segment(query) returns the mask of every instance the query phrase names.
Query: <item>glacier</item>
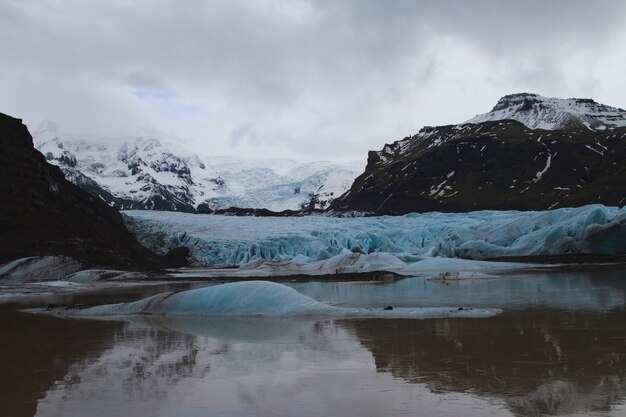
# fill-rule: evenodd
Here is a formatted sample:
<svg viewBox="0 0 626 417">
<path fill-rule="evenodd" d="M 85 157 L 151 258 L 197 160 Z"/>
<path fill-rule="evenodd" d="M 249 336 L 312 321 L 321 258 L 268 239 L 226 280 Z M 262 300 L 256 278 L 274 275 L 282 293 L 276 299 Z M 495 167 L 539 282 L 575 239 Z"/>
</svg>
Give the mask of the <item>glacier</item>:
<svg viewBox="0 0 626 417">
<path fill-rule="evenodd" d="M 190 290 L 158 294 L 138 301 L 97 306 L 71 312 L 83 316 L 97 316 L 155 315 L 174 316 L 232 316 L 255 317 L 282 317 L 325 316 L 347 318 L 413 318 L 417 319 L 441 317 L 467 317 L 475 318 L 492 316 L 501 312 L 501 309 L 477 308 L 438 307 L 395 308 L 391 309 L 354 307 L 339 307 L 314 300 L 285 285 L 266 281 L 248 281 L 230 283 Z"/>
<path fill-rule="evenodd" d="M 129 227 L 147 247 L 162 253 L 179 246 L 189 246 L 194 264 L 198 266 L 237 266 L 251 271 L 274 266 L 281 262 L 301 266 L 295 272 L 309 273 L 319 270 L 335 272 L 359 272 L 371 270 L 395 270 L 416 268 L 420 265 L 461 262 L 464 268 L 471 264 L 464 260 L 479 261 L 496 257 L 546 255 L 568 253 L 592 253 L 605 254 L 626 252 L 626 209 L 599 205 L 591 205 L 583 207 L 531 212 L 507 211 L 484 211 L 465 213 L 442 213 L 410 214 L 402 216 L 354 217 L 309 216 L 303 217 L 243 217 L 147 211 L 124 211 Z"/>
</svg>

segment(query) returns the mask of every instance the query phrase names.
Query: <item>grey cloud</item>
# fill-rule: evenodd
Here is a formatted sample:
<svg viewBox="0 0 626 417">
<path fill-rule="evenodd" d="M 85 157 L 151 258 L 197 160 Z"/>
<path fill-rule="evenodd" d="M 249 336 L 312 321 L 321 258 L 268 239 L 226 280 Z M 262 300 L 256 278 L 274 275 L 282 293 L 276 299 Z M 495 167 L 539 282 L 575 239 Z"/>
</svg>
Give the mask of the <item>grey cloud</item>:
<svg viewBox="0 0 626 417">
<path fill-rule="evenodd" d="M 131 86 L 137 88 L 142 89 L 167 90 L 166 84 L 162 77 L 149 70 L 131 70 L 127 75 L 123 77 L 123 81 Z"/>
<path fill-rule="evenodd" d="M 255 130 L 253 125 L 249 123 L 244 123 L 234 128 L 230 135 L 230 142 L 232 147 L 236 147 L 240 146 L 244 142 L 250 143 L 254 143 L 258 142 Z"/>
<path fill-rule="evenodd" d="M 474 94 L 476 103 L 485 103 L 516 88 L 545 90 L 570 96 L 570 87 L 592 92 L 602 90 L 604 83 L 588 80 L 577 85 L 568 84 L 569 74 L 581 74 L 581 69 L 564 66 L 572 48 L 595 62 L 606 44 L 624 34 L 625 2 L 615 1 L 594 2 L 574 0 L 508 2 L 493 0 L 384 1 L 376 0 L 311 1 L 288 0 L 160 1 L 92 1 L 78 0 L 29 2 L 4 0 L 0 10 L 0 38 L 0 89 L 0 111 L 19 111 L 18 117 L 55 119 L 65 128 L 76 122 L 80 127 L 118 125 L 117 132 L 135 125 L 153 125 L 160 130 L 185 129 L 187 122 L 194 133 L 204 129 L 206 140 L 224 144 L 223 152 L 264 145 L 281 147 L 303 158 L 332 146 L 342 147 L 342 153 L 362 158 L 367 149 L 390 140 L 390 135 L 415 133 L 402 130 L 441 120 L 454 121 L 469 110 L 458 108 Z M 163 91 L 175 99 L 176 110 L 132 95 L 134 89 Z M 447 116 L 427 103 L 436 96 L 449 103 Z M 206 111 L 182 118 L 180 109 L 204 107 Z M 311 116 L 294 126 L 293 111 Z M 489 108 L 472 108 L 467 117 Z M 360 142 L 349 136 L 368 136 Z M 444 43 L 450 50 L 439 50 Z M 108 122 L 97 123 L 99 116 Z"/>
</svg>

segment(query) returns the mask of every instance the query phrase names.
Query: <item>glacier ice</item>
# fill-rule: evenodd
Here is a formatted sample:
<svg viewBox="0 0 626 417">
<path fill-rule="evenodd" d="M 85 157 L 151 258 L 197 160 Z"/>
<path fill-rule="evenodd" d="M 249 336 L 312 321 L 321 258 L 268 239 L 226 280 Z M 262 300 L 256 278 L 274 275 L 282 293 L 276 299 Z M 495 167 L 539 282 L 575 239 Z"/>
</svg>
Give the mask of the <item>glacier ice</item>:
<svg viewBox="0 0 626 417">
<path fill-rule="evenodd" d="M 397 308 L 391 310 L 353 307 L 339 307 L 317 301 L 298 292 L 292 288 L 282 284 L 265 281 L 243 281 L 184 291 L 163 293 L 139 301 L 98 306 L 80 310 L 74 313 L 89 316 L 163 315 L 168 316 L 238 316 L 257 317 L 326 316 L 348 318 L 421 318 L 450 317 L 487 317 L 500 313 L 501 309 L 441 307 Z"/>
<path fill-rule="evenodd" d="M 533 268 L 531 264 L 503 262 L 480 261 L 454 258 L 444 258 L 440 257 L 428 258 L 413 262 L 404 262 L 393 255 L 384 253 L 360 254 L 343 249 L 340 254 L 325 260 L 303 263 L 301 255 L 290 261 L 271 261 L 259 259 L 244 264 L 237 268 L 184 268 L 170 273 L 171 276 L 178 278 L 225 278 L 236 279 L 256 277 L 274 277 L 300 275 L 314 276 L 336 274 L 346 274 L 384 271 L 406 276 L 428 276 L 442 271 L 452 272 L 492 271 L 497 273 L 507 271 Z"/>
<path fill-rule="evenodd" d="M 0 278 L 19 281 L 47 281 L 62 279 L 67 275 L 75 272 L 85 267 L 75 259 L 65 256 L 36 256 L 32 257 L 22 258 L 0 265 Z"/>
<path fill-rule="evenodd" d="M 249 270 L 274 267 L 276 262 L 290 262 L 306 273 L 320 269 L 335 272 L 337 268 L 343 268 L 342 272 L 376 270 L 387 264 L 393 270 L 399 268 L 401 263 L 409 268 L 426 267 L 425 260 L 435 258 L 459 258 L 477 260 L 506 256 L 544 255 L 566 253 L 616 253 L 626 251 L 626 209 L 599 205 L 591 205 L 583 207 L 531 212 L 507 211 L 485 211 L 466 213 L 441 213 L 411 214 L 395 217 L 390 216 L 342 218 L 322 216 L 284 218 L 276 217 L 242 217 L 142 211 L 127 211 L 129 225 L 145 245 L 156 251 L 164 252 L 178 246 L 190 246 L 193 260 L 197 265 L 214 266 L 235 265 Z"/>
<path fill-rule="evenodd" d="M 120 270 L 92 269 L 87 269 L 67 275 L 64 279 L 69 282 L 78 283 L 88 283 L 100 281 L 112 281 L 135 280 L 145 279 L 146 275 L 139 272 L 132 272 Z"/>
</svg>

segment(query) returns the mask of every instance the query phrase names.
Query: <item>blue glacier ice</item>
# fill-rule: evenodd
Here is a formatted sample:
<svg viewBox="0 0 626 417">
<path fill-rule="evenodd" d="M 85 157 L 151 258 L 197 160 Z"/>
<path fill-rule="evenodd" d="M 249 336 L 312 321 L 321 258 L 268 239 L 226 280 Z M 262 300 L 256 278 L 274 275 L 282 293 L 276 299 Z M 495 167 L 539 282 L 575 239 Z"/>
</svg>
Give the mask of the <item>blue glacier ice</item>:
<svg viewBox="0 0 626 417">
<path fill-rule="evenodd" d="M 501 256 L 518 256 L 566 253 L 614 253 L 626 251 L 626 209 L 599 205 L 533 212 L 503 211 L 485 211 L 466 213 L 439 213 L 411 214 L 395 217 L 390 216 L 343 218 L 324 216 L 292 217 L 239 217 L 148 211 L 127 211 L 129 225 L 145 245 L 161 252 L 183 245 L 191 248 L 193 259 L 197 265 L 242 265 L 256 261 L 288 261 L 302 265 L 325 261 L 349 252 L 356 254 L 387 254 L 391 256 L 376 262 L 395 262 L 394 259 L 410 264 L 428 258 L 436 257 L 480 260 Z"/>
<path fill-rule="evenodd" d="M 501 313 L 499 309 L 478 308 L 462 309 L 450 307 L 396 308 L 389 311 L 381 308 L 339 307 L 314 300 L 285 285 L 266 281 L 248 281 L 224 284 L 184 291 L 159 294 L 139 301 L 98 306 L 78 311 L 79 315 L 94 316 L 157 315 L 170 316 L 217 316 L 278 317 L 319 316 L 349 318 L 413 318 L 456 317 L 486 317 Z"/>
</svg>

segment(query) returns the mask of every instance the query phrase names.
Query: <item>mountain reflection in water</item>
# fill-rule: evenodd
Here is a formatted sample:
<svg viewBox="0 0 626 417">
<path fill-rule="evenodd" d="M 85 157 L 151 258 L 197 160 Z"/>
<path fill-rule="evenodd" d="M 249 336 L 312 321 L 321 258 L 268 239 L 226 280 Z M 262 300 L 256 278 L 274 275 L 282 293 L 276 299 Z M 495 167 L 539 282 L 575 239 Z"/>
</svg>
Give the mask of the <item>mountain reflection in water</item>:
<svg viewBox="0 0 626 417">
<path fill-rule="evenodd" d="M 2 334 L 0 354 L 0 416 L 18 417 L 185 416 L 408 416 L 626 416 L 626 325 L 626 273 L 621 267 L 594 270 L 539 272 L 479 281 L 442 283 L 421 277 L 386 284 L 319 282 L 290 283 L 296 290 L 315 299 L 354 307 L 453 305 L 504 308 L 503 314 L 483 319 L 395 319 L 233 318 L 169 318 L 158 316 L 138 316 L 109 321 L 27 314 L 1 308 Z M 179 288 L 144 287 L 140 293 L 63 296 L 51 303 L 100 303 L 125 301 Z"/>
<path fill-rule="evenodd" d="M 66 319 L 4 313 L 6 341 L 3 345 L 3 396 L 8 393 L 28 406 L 7 408 L 9 396 L 0 403 L 1 416 L 135 416 L 256 415 L 265 416 L 298 415 L 372 416 L 389 415 L 537 416 L 542 415 L 623 415 L 625 398 L 626 310 L 617 309 L 603 312 L 573 312 L 554 310 L 515 311 L 485 319 L 379 320 L 334 320 L 249 318 L 209 319 L 142 317 L 116 322 Z M 7 349 L 8 345 L 20 346 L 48 340 L 44 349 Z M 46 368 L 45 362 L 52 360 L 54 372 Z M 45 328 L 56 330 L 38 336 Z"/>
<path fill-rule="evenodd" d="M 523 314 L 507 313 L 484 320 L 462 320 L 396 321 L 389 323 L 378 321 L 357 321 L 349 323 L 363 346 L 372 352 L 378 370 L 407 381 L 426 384 L 435 392 L 466 392 L 481 396 L 502 398 L 513 414 L 521 416 L 558 415 L 592 412 L 609 412 L 612 406 L 623 401 L 626 394 L 626 332 L 623 324 L 626 317 L 625 310 L 617 310 L 606 314 L 556 311 L 528 311 Z"/>
</svg>

